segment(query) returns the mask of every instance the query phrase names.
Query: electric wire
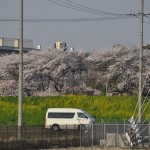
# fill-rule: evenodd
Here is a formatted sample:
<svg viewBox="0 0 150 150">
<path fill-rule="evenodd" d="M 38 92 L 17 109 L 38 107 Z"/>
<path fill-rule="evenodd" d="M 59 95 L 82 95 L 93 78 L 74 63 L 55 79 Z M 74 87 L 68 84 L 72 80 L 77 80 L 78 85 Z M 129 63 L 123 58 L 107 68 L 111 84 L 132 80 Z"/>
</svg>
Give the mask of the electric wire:
<svg viewBox="0 0 150 150">
<path fill-rule="evenodd" d="M 96 22 L 108 20 L 115 20 L 128 19 L 136 17 L 130 14 L 119 14 L 107 12 L 91 8 L 80 4 L 72 1 L 70 0 L 63 1 L 61 0 L 48 0 L 48 1 L 56 4 L 65 7 L 72 9 L 75 9 L 79 11 L 97 14 L 104 15 L 112 15 L 110 16 L 99 18 L 78 18 L 72 19 L 74 18 L 68 19 L 25 19 L 22 21 L 27 22 L 81 22 L 94 21 Z M 18 19 L 0 19 L 0 22 L 4 21 L 7 22 L 17 22 L 20 20 Z"/>
<path fill-rule="evenodd" d="M 144 138 L 143 139 L 138 141 L 139 144 L 141 142 L 148 138 L 150 137 L 148 136 Z"/>
<path fill-rule="evenodd" d="M 70 0 L 65 0 L 75 5 L 76 6 L 83 8 L 87 10 L 89 10 L 103 15 L 130 15 L 128 14 L 119 14 L 107 12 L 100 10 L 94 9 L 80 4 L 72 1 Z"/>
<path fill-rule="evenodd" d="M 144 21 L 146 24 L 150 24 L 150 22 Z"/>
<path fill-rule="evenodd" d="M 72 19 L 25 19 L 22 21 L 27 22 L 89 22 L 87 21 L 92 22 L 107 21 L 112 20 L 110 21 L 117 20 L 128 19 L 130 18 L 118 17 L 106 17 L 102 18 L 86 18 Z M 0 19 L 0 22 L 19 22 L 19 19 Z"/>
<path fill-rule="evenodd" d="M 130 14 L 132 13 L 128 14 L 119 14 L 108 12 L 106 12 L 104 11 L 91 8 L 84 5 L 82 5 L 78 3 L 74 2 L 70 0 L 65 0 L 68 2 L 61 1 L 63 0 L 56 0 L 58 1 L 54 0 L 48 0 L 48 1 L 64 7 L 75 10 L 79 11 L 84 12 L 95 14 L 105 15 L 118 16 L 131 16 L 129 17 L 133 16 L 137 18 L 139 18 L 140 14 Z M 150 24 L 149 22 L 144 21 L 145 23 Z M 148 15 L 145 16 L 149 17 L 149 13 Z"/>
<path fill-rule="evenodd" d="M 149 100 L 143 110 L 141 115 L 143 115 L 143 114 L 145 111 L 150 102 L 150 100 Z"/>
<path fill-rule="evenodd" d="M 148 72 L 145 79 L 142 89 L 140 95 L 142 93 L 146 83 L 146 81 L 149 75 L 149 72 Z M 137 110 L 139 99 L 138 100 L 136 104 L 136 107 L 135 108 L 132 116 L 134 117 L 135 115 L 136 110 Z M 138 118 L 138 115 L 137 116 Z"/>
<path fill-rule="evenodd" d="M 74 4 L 71 6 L 78 6 L 76 7 L 80 8 L 91 11 L 95 12 L 99 14 L 100 13 L 101 14 L 105 13 L 105 12 L 94 9 L 80 4 L 75 2 L 73 2 L 70 0 L 65 0 L 71 3 L 72 4 Z"/>
<path fill-rule="evenodd" d="M 107 12 L 95 9 L 82 5 L 78 3 L 73 2 L 69 0 L 66 0 L 69 2 L 67 2 L 60 0 L 55 1 L 57 0 L 48 0 L 48 1 L 53 3 L 57 5 L 58 5 L 71 9 L 78 11 L 89 13 L 94 14 L 107 15 L 111 15 L 115 16 L 122 15 L 126 16 L 126 15 L 130 16 L 130 14 L 119 14 Z"/>
<path fill-rule="evenodd" d="M 130 14 L 130 15 L 135 17 L 136 18 L 140 20 L 140 15 Z M 146 19 L 150 19 L 150 15 L 149 14 L 144 16 L 146 16 Z M 149 24 L 150 24 L 150 22 L 143 20 L 144 23 Z"/>
<path fill-rule="evenodd" d="M 99 14 L 97 13 L 91 12 L 84 9 L 81 9 L 76 7 L 72 7 L 68 5 L 66 5 L 62 3 L 57 2 L 52 0 L 47 0 L 53 3 L 64 7 L 67 8 L 78 11 L 83 12 L 95 14 Z"/>
<path fill-rule="evenodd" d="M 150 116 L 150 113 L 146 118 L 142 123 L 142 125 L 141 123 L 137 130 L 139 130 L 141 127 L 146 121 Z M 145 129 L 143 129 L 143 130 L 139 132 L 139 134 L 143 132 Z"/>
<path fill-rule="evenodd" d="M 141 109 L 142 109 L 147 98 L 150 92 L 150 87 L 145 98 L 142 104 Z M 150 100 L 149 100 L 143 110 L 141 114 L 141 117 L 143 115 L 146 109 L 149 104 Z M 138 118 L 138 115 L 137 118 L 135 120 L 139 119 Z M 140 111 L 141 111 L 141 110 L 140 109 Z"/>
<path fill-rule="evenodd" d="M 141 123 L 137 130 L 137 132 L 146 121 L 149 117 L 150 115 L 150 114 L 149 114 L 142 123 L 142 125 Z M 146 100 L 150 92 L 150 87 L 145 98 L 141 107 L 142 110 L 142 106 L 143 107 Z M 143 115 L 146 109 L 149 104 L 150 100 L 149 100 L 142 112 L 141 117 Z M 144 83 L 143 86 L 142 91 L 143 91 L 146 81 L 149 75 L 149 72 L 148 72 Z M 147 128 L 145 127 L 142 131 L 141 130 L 139 134 L 140 134 Z M 138 122 L 137 124 L 138 114 L 136 119 L 135 120 L 137 126 Z M 141 93 L 142 93 L 142 92 L 141 91 Z M 138 102 L 137 103 L 138 105 Z M 137 105 L 136 106 L 137 108 Z"/>
</svg>

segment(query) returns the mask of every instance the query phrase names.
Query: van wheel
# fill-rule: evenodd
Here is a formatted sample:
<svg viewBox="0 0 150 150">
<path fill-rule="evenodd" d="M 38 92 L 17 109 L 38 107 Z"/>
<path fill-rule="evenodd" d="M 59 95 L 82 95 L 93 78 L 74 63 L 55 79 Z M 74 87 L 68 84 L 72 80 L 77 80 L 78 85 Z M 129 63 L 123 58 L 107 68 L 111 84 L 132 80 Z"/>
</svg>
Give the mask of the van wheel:
<svg viewBox="0 0 150 150">
<path fill-rule="evenodd" d="M 53 125 L 52 126 L 52 130 L 55 131 L 59 131 L 60 129 L 59 125 L 55 124 Z"/>
<path fill-rule="evenodd" d="M 78 126 L 78 130 L 85 131 L 86 129 L 85 125 L 83 124 L 82 124 Z"/>
</svg>

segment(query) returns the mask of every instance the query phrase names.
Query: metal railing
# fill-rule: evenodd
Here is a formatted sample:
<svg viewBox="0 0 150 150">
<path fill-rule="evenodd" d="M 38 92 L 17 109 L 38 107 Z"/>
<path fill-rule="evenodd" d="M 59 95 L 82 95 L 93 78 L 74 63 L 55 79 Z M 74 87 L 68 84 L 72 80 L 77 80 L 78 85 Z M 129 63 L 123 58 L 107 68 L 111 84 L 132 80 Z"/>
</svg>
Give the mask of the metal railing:
<svg viewBox="0 0 150 150">
<path fill-rule="evenodd" d="M 17 140 L 17 137 L 18 127 L 0 127 L 0 145 L 1 149 L 10 149 L 12 148 L 17 149 L 22 148 L 26 149 L 39 148 L 63 148 L 68 147 L 99 146 L 103 147 L 105 146 L 118 147 L 122 147 L 123 145 L 119 144 L 121 140 L 125 147 L 129 147 L 130 145 L 125 139 L 125 134 L 129 126 L 129 124 L 120 124 L 116 122 L 117 123 L 111 124 L 102 123 L 100 124 L 94 124 L 89 129 L 87 126 L 86 130 L 81 130 L 74 127 L 73 129 L 69 129 L 69 126 L 65 125 L 63 129 L 63 130 L 58 131 L 54 131 L 50 128 L 45 128 L 45 126 L 24 126 L 21 128 L 21 132 L 22 136 L 21 140 Z M 142 147 L 146 147 L 150 146 L 150 124 L 144 124 L 142 128 L 145 129 L 142 133 L 141 135 L 144 140 L 142 142 Z"/>
</svg>

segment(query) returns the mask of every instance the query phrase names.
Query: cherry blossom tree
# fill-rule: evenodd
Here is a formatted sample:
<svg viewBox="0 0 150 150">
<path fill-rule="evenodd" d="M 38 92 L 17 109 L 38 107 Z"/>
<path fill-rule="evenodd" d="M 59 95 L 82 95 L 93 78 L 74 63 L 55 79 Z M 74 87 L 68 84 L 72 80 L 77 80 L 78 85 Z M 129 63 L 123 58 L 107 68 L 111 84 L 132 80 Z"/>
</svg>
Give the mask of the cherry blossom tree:
<svg viewBox="0 0 150 150">
<path fill-rule="evenodd" d="M 100 94 L 105 91 L 106 85 L 108 86 L 108 89 L 113 90 L 123 91 L 128 93 L 133 94 L 137 93 L 138 89 L 138 81 L 139 59 L 139 49 L 135 47 L 130 47 L 128 48 L 122 45 L 116 45 L 112 48 L 108 49 L 101 49 L 90 52 L 68 51 L 62 51 L 54 49 L 38 50 L 34 50 L 30 52 L 24 54 L 24 69 L 23 73 L 24 79 L 24 96 L 39 95 L 50 95 L 70 93 L 77 94 L 85 94 L 89 93 L 96 94 Z M 9 55 L 1 56 L 0 63 L 0 72 L 1 70 L 0 79 L 0 84 L 1 88 L 0 93 L 3 96 L 7 96 L 11 95 L 16 96 L 18 95 L 18 70 L 19 58 L 18 54 L 13 54 Z M 143 61 L 144 66 L 143 71 L 143 77 L 146 76 L 150 69 L 150 51 L 147 49 L 144 50 Z"/>
</svg>

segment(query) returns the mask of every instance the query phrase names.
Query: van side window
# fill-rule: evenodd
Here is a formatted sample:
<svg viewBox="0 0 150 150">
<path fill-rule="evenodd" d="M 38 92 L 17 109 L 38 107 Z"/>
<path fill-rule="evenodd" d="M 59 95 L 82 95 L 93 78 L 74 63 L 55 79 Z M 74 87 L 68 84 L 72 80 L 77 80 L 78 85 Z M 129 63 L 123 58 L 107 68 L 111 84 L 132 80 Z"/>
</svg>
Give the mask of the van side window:
<svg viewBox="0 0 150 150">
<path fill-rule="evenodd" d="M 48 114 L 48 118 L 65 118 L 63 119 L 68 118 L 73 118 L 75 114 L 76 113 L 61 113 L 49 112 Z"/>
<path fill-rule="evenodd" d="M 83 113 L 78 113 L 78 117 L 81 118 L 89 118 Z"/>
</svg>

